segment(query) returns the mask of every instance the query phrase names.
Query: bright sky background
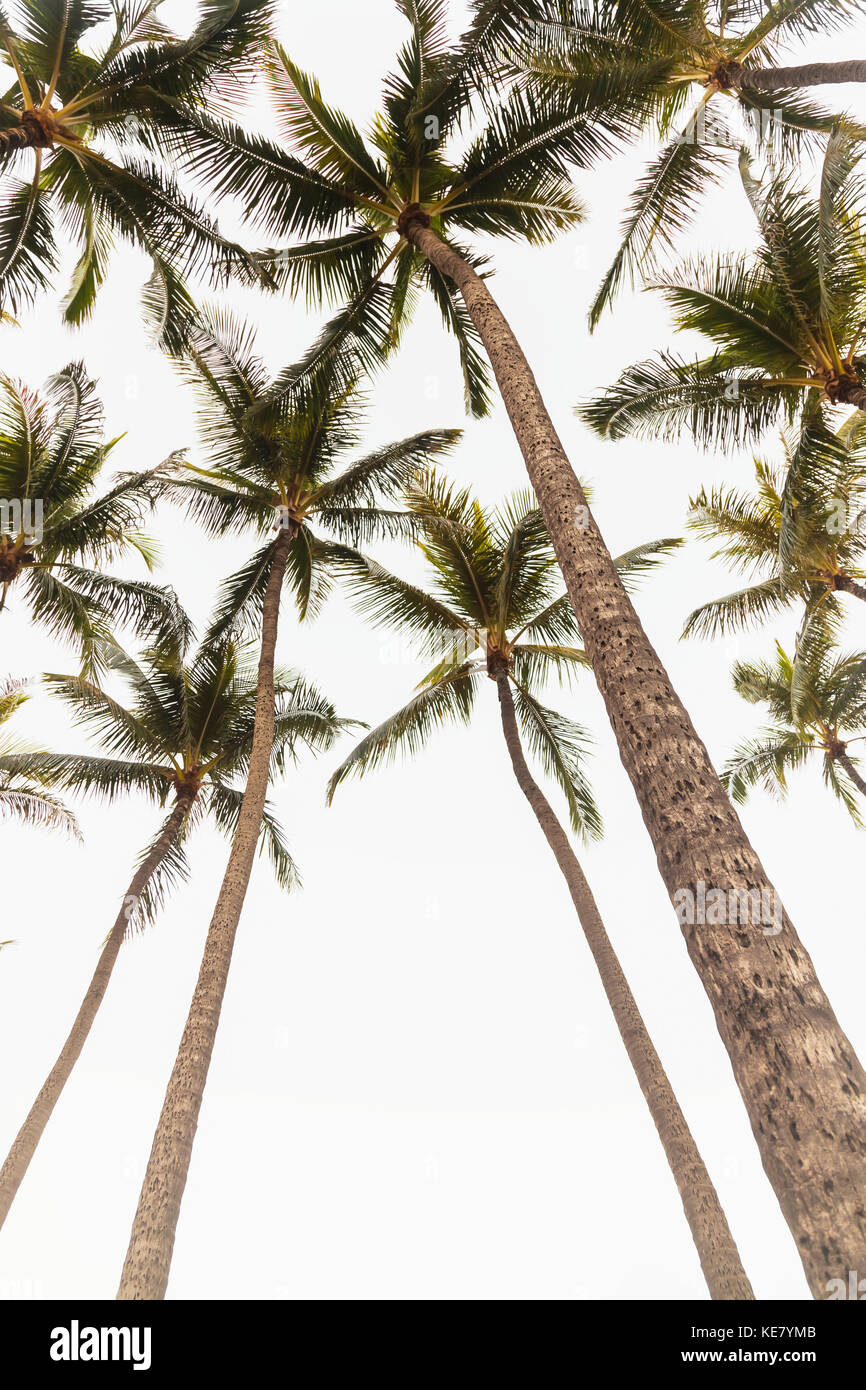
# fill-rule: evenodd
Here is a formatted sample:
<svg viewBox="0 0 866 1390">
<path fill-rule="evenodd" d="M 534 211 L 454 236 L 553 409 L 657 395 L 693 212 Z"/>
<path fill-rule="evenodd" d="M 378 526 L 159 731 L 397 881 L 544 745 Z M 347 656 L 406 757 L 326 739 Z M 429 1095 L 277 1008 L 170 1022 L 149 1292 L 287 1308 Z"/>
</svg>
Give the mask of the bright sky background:
<svg viewBox="0 0 866 1390">
<path fill-rule="evenodd" d="M 418 760 L 345 785 L 331 810 L 324 808 L 325 781 L 350 742 L 317 762 L 309 758 L 273 793 L 304 877 L 304 890 L 286 899 L 259 863 L 247 898 L 175 1247 L 170 1298 L 686 1298 L 707 1296 L 678 1196 L 557 869 L 509 768 L 492 684 L 471 731 L 444 731 Z M 182 1029 L 227 851 L 219 836 L 202 830 L 191 847 L 192 876 L 154 928 L 124 947 L 100 1015 L 0 1237 L 0 1298 L 113 1297 L 159 1109 Z M 590 727 L 597 741 L 591 770 L 608 833 L 581 856 L 617 951 L 720 1194 L 758 1297 L 808 1298 L 800 1263 L 763 1170 L 708 1002 L 689 960 L 593 681 L 550 698 Z M 594 485 L 596 513 L 614 553 L 654 536 L 681 534 L 689 493 L 716 480 L 748 485 L 750 457 L 699 456 L 690 445 L 600 444 L 574 419 L 573 404 L 672 337 L 663 307 L 648 294 L 627 295 L 590 340 L 585 310 L 609 259 L 626 197 L 648 148 L 577 179 L 588 222 L 544 251 L 493 243 L 496 293 L 532 363 L 576 469 Z M 0 954 L 0 1148 L 5 1152 L 63 1042 L 141 848 L 159 823 L 159 809 L 136 801 L 79 805 L 86 848 L 29 829 L 2 828 L 0 937 L 17 940 Z M 147 339 L 137 316 L 146 259 L 122 249 L 91 324 L 73 335 L 46 301 L 0 332 L 0 367 L 33 385 L 78 357 L 99 380 L 120 470 L 145 467 L 195 440 L 191 397 Z M 784 807 L 758 794 L 743 813 L 746 827 L 812 955 L 843 1026 L 865 1056 L 863 839 L 812 770 L 800 776 Z M 684 644 L 677 639 L 690 608 L 735 584 L 695 541 L 638 595 L 640 613 L 717 764 L 761 718 L 730 691 L 729 667 L 736 655 L 771 655 L 774 636 L 791 643 L 795 616 L 741 641 Z M 318 681 L 342 713 L 375 723 L 407 698 L 423 669 L 402 641 L 369 630 L 338 595 L 315 624 L 301 627 L 285 603 L 278 655 Z M 296 60 L 319 75 L 325 95 L 365 126 L 406 25 L 390 0 L 318 0 L 314 6 L 284 5 L 280 36 Z M 367 445 L 465 421 L 456 353 L 425 304 L 397 361 L 375 387 Z M 220 579 L 248 554 L 250 542 L 211 543 L 175 509 L 161 510 L 150 528 L 163 545 L 162 572 L 201 624 Z M 526 481 L 503 409 L 470 425 L 448 471 L 492 503 Z M 230 291 L 229 299 L 259 321 L 261 351 L 275 370 L 295 359 L 315 337 L 322 317 L 297 304 Z M 75 670 L 75 655 L 34 630 L 16 605 L 0 617 L 3 673 Z M 748 248 L 755 233 L 734 167 L 693 228 L 691 248 Z M 84 746 L 60 708 L 38 693 L 16 723 L 17 732 L 58 748 Z M 866 46 L 866 26 L 810 44 L 811 58 L 849 57 Z M 852 598 L 848 645 L 866 647 L 866 619 Z M 828 95 L 866 117 L 866 93 L 840 88 Z M 378 553 L 409 576 L 418 573 L 415 558 L 395 547 Z M 163 11 L 183 28 L 191 8 L 174 0 Z"/>
</svg>

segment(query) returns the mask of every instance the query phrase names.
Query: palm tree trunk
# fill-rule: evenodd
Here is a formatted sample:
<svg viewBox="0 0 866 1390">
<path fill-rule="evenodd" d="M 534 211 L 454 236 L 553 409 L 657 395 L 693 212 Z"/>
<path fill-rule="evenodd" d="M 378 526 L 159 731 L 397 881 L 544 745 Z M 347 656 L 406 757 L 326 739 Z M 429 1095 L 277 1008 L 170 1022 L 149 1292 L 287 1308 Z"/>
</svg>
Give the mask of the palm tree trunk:
<svg viewBox="0 0 866 1390">
<path fill-rule="evenodd" d="M 37 109 L 29 109 L 22 112 L 19 125 L 0 129 L 0 151 L 29 148 L 37 149 L 52 148 L 52 143 L 47 114 Z"/>
<path fill-rule="evenodd" d="M 845 770 L 851 780 L 864 797 L 866 797 L 866 783 L 857 770 L 847 753 L 842 752 L 837 755 L 838 760 Z"/>
<path fill-rule="evenodd" d="M 818 85 L 866 82 L 866 60 L 847 60 L 838 62 L 824 62 L 766 69 L 740 69 L 733 85 L 741 89 L 768 92 L 798 90 Z"/>
<path fill-rule="evenodd" d="M 101 952 L 96 968 L 65 1044 L 14 1141 L 0 1172 L 0 1228 L 4 1222 L 44 1131 L 82 1050 L 101 1004 L 129 924 L 129 905 L 140 897 L 152 876 L 176 842 L 191 805 L 189 796 L 178 798 L 162 832 L 131 881 L 121 909 Z"/>
<path fill-rule="evenodd" d="M 225 874 L 207 935 L 199 976 L 157 1127 L 133 1225 L 117 1296 L 120 1300 L 163 1299 L 167 1286 L 176 1228 L 229 971 L 235 937 L 257 849 L 268 786 L 275 720 L 274 666 L 282 584 L 294 531 L 286 528 L 279 534 L 264 598 L 254 733 L 246 788 Z"/>
<path fill-rule="evenodd" d="M 836 577 L 835 586 L 837 591 L 845 592 L 857 597 L 862 600 L 866 600 L 866 588 L 850 577 L 846 575 L 841 575 Z"/>
<path fill-rule="evenodd" d="M 503 729 L 515 776 L 540 825 L 567 884 L 621 1036 L 657 1130 L 677 1186 L 711 1297 L 719 1301 L 755 1298 L 716 1191 L 640 1013 L 579 862 L 564 831 L 542 791 L 532 777 L 522 751 L 508 676 L 502 673 L 496 678 Z"/>
<path fill-rule="evenodd" d="M 813 965 L 754 850 L 696 732 L 623 587 L 516 338 L 484 281 L 430 229 L 424 213 L 404 213 L 400 231 L 444 274 L 454 280 L 484 344 L 550 534 L 602 697 L 693 961 L 709 997 L 770 1180 L 795 1239 L 814 1296 L 825 1298 L 829 1281 L 866 1266 L 866 1076 L 822 989 Z M 704 912 L 708 888 L 731 904 L 727 912 Z M 758 901 L 768 906 L 771 921 L 751 921 L 743 906 Z"/>
</svg>

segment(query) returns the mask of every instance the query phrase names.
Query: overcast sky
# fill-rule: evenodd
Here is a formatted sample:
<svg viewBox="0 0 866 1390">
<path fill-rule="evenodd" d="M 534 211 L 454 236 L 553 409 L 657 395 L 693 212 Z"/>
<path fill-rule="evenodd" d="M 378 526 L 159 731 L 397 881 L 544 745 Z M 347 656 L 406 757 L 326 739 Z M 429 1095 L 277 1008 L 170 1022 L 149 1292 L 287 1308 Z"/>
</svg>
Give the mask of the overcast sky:
<svg viewBox="0 0 866 1390">
<path fill-rule="evenodd" d="M 555 864 L 510 771 L 492 683 L 470 731 L 444 730 L 416 760 L 345 785 L 326 810 L 324 784 L 351 741 L 317 761 L 308 757 L 273 793 L 305 882 L 287 899 L 260 862 L 248 893 L 180 1222 L 169 1289 L 170 1298 L 699 1298 L 707 1295 L 677 1193 Z M 96 1024 L 0 1236 L 0 1297 L 113 1297 L 158 1113 L 181 1033 L 228 848 L 219 836 L 202 829 L 191 847 L 192 875 L 153 928 L 124 947 Z M 606 821 L 606 838 L 580 854 L 620 959 L 707 1163 L 758 1297 L 809 1297 L 798 1256 L 763 1171 L 708 1001 L 690 962 L 591 676 L 549 700 L 590 727 L 596 741 L 590 772 Z M 574 403 L 673 336 L 663 308 L 650 294 L 627 294 L 590 340 L 585 310 L 610 257 L 622 208 L 650 146 L 576 180 L 590 218 L 546 250 L 488 243 L 497 270 L 492 286 L 522 343 L 577 471 L 593 485 L 597 518 L 614 553 L 656 536 L 682 534 L 689 493 L 717 480 L 749 486 L 752 460 L 666 446 L 595 441 L 573 416 Z M 3 826 L 0 938 L 16 939 L 0 956 L 0 1148 L 5 1152 L 63 1042 L 139 853 L 159 822 L 160 810 L 136 798 L 114 806 L 78 805 L 86 847 L 35 831 Z M 48 300 L 0 331 L 0 367 L 34 386 L 67 362 L 82 357 L 99 381 L 118 470 L 145 467 L 186 445 L 198 459 L 191 397 L 140 327 L 137 297 L 150 269 L 142 255 L 120 250 L 91 324 L 73 335 Z M 786 805 L 755 795 L 744 823 L 815 961 L 821 980 L 853 1045 L 866 1055 L 862 991 L 866 936 L 862 890 L 863 838 L 812 771 L 797 777 Z M 677 640 L 688 611 L 736 584 L 695 540 L 638 594 L 640 613 L 717 765 L 761 719 L 730 690 L 731 660 L 793 641 L 794 615 L 748 638 L 711 644 Z M 432 426 L 467 426 L 447 472 L 493 504 L 526 480 L 502 407 L 483 423 L 465 423 L 457 357 L 432 308 L 423 304 L 399 357 L 376 385 L 364 448 Z M 278 656 L 316 680 L 344 714 L 375 723 L 407 699 L 423 670 L 404 643 L 367 628 L 338 594 L 314 624 L 300 626 L 285 603 Z M 406 26 L 391 0 L 318 0 L 314 6 L 284 4 L 279 36 L 297 62 L 318 74 L 325 94 L 365 126 Z M 162 574 L 201 625 L 220 579 L 249 553 L 251 541 L 210 542 L 175 509 L 162 510 L 149 528 L 162 544 Z M 227 298 L 259 323 L 262 354 L 275 369 L 296 359 L 316 335 L 323 317 L 294 302 L 231 291 Z M 688 241 L 692 250 L 753 245 L 752 218 L 734 168 L 707 203 Z M 0 618 L 3 673 L 75 670 L 74 653 L 34 630 L 15 603 Z M 60 708 L 38 693 L 16 722 L 17 731 L 58 749 L 85 746 Z M 814 58 L 851 56 L 866 41 L 866 27 L 810 46 Z M 410 577 L 420 572 L 410 553 L 393 547 L 376 553 Z M 846 645 L 866 647 L 866 622 L 853 601 Z M 866 116 L 863 92 L 838 88 L 837 101 Z M 184 25 L 190 7 L 171 2 L 164 10 Z"/>
</svg>

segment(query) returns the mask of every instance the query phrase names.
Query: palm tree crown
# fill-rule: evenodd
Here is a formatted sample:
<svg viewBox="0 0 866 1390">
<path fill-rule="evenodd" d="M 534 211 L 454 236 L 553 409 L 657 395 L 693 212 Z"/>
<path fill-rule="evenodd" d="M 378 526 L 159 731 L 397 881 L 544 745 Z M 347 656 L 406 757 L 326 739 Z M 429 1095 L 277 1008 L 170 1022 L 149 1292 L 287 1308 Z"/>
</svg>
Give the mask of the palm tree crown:
<svg viewBox="0 0 866 1390">
<path fill-rule="evenodd" d="M 690 501 L 689 529 L 719 544 L 713 558 L 724 557 L 738 570 L 758 577 L 758 582 L 696 608 L 688 619 L 684 635 L 714 635 L 758 622 L 798 601 L 803 602 L 810 622 L 819 616 L 830 621 L 840 616 L 837 595 L 844 591 L 866 599 L 866 474 L 863 428 L 848 428 L 834 434 L 814 420 L 792 441 L 784 440 L 784 466 L 755 461 L 757 487 L 751 493 L 723 486 L 700 493 Z M 858 411 L 855 422 L 864 418 Z"/>
<path fill-rule="evenodd" d="M 767 705 L 773 722 L 756 738 L 742 744 L 727 765 L 722 776 L 735 801 L 743 802 L 751 789 L 758 785 L 778 795 L 788 792 L 787 775 L 820 754 L 824 781 L 849 811 L 856 824 L 862 824 L 862 806 L 856 793 L 866 797 L 866 785 L 847 747 L 866 730 L 866 653 L 839 654 L 822 631 L 813 628 L 800 641 L 793 659 L 777 644 L 776 663 L 737 663 L 733 672 L 735 688 L 746 700 Z"/>
<path fill-rule="evenodd" d="M 539 693 L 551 675 L 571 680 L 579 669 L 588 665 L 568 596 L 563 592 L 553 550 L 534 497 L 528 490 L 514 495 L 501 509 L 484 510 L 467 489 L 459 490 L 431 473 L 408 492 L 408 510 L 424 524 L 422 551 L 433 578 L 429 592 L 407 583 L 369 559 L 355 566 L 349 580 L 360 611 L 377 624 L 397 624 L 416 637 L 421 651 L 439 657 L 408 704 L 363 738 L 329 782 L 329 799 L 344 778 L 363 773 L 402 750 L 415 751 L 443 721 L 470 722 L 479 679 L 506 673 L 513 687 L 517 714 L 526 742 L 546 773 L 558 782 L 567 799 L 572 826 L 580 834 L 597 836 L 602 823 L 582 767 L 588 738 L 579 724 L 542 704 Z M 637 577 L 656 565 L 662 555 L 680 543 L 666 539 L 638 547 L 616 561 L 622 577 Z"/>
<path fill-rule="evenodd" d="M 152 507 L 177 456 L 147 471 L 120 475 L 114 485 L 100 497 L 92 497 L 94 483 L 118 440 L 104 441 L 104 416 L 95 385 L 81 364 L 74 362 L 49 379 L 41 395 L 7 377 L 0 380 L 0 611 L 10 595 L 21 595 L 35 622 L 76 645 L 87 663 L 98 659 L 99 641 L 108 635 L 108 624 L 130 622 L 155 631 L 174 621 L 172 598 L 151 583 L 118 579 L 90 566 L 105 565 L 130 552 L 137 552 L 151 569 L 155 548 L 138 529 L 145 513 Z"/>
<path fill-rule="evenodd" d="M 770 6 L 752 0 L 733 6 L 723 0 L 549 0 L 548 22 L 531 29 L 528 43 L 518 46 L 513 62 L 552 89 L 565 88 L 586 107 L 606 104 L 631 121 L 635 132 L 648 127 L 664 144 L 634 189 L 622 228 L 623 240 L 593 302 L 589 320 L 593 327 L 627 275 L 655 266 L 658 252 L 690 224 L 702 192 L 718 180 L 744 138 L 729 126 L 728 116 L 737 111 L 749 142 L 758 148 L 771 139 L 777 158 L 795 154 L 819 132 L 829 132 L 839 119 L 792 89 L 817 82 L 852 80 L 850 72 L 832 77 L 815 69 L 788 70 L 790 87 L 777 84 L 773 67 L 781 43 L 841 26 L 857 9 L 849 0 L 813 0 Z M 849 123 L 850 133 L 863 133 Z"/>
<path fill-rule="evenodd" d="M 423 465 L 451 449 L 460 437 L 459 430 L 427 430 L 348 460 L 358 446 L 366 401 L 358 385 L 357 358 L 343 347 L 296 380 L 291 390 L 274 400 L 268 370 L 256 355 L 253 330 L 222 312 L 207 317 L 193 336 L 183 370 L 196 391 L 201 442 L 212 467 L 192 468 L 167 483 L 167 493 L 186 505 L 192 517 L 214 535 L 249 530 L 269 539 L 223 587 L 210 637 L 225 632 L 234 624 L 252 623 L 261 607 L 277 548 L 274 530 L 291 533 L 285 581 L 293 593 L 301 616 L 316 615 L 347 547 L 378 537 L 406 535 L 407 516 L 378 504 L 399 495 Z M 320 535 L 313 524 L 331 534 Z"/>
<path fill-rule="evenodd" d="M 539 4 L 489 0 L 474 5 L 472 24 L 458 44 L 449 46 L 445 28 L 447 5 L 441 0 L 397 0 L 412 31 L 384 85 L 382 106 L 366 139 L 349 117 L 326 102 L 315 79 L 301 71 L 277 45 L 267 70 L 276 117 L 289 148 L 199 112 L 194 130 L 177 145 L 177 159 L 221 196 L 234 196 L 273 239 L 304 238 L 303 243 L 262 253 L 258 260 L 278 285 L 313 300 L 349 301 L 317 344 L 313 360 L 347 333 L 370 362 L 397 344 L 420 289 L 429 290 L 458 343 L 469 409 L 478 416 L 489 408 L 488 376 L 475 328 L 454 285 L 404 235 L 410 220 L 421 220 L 475 267 L 483 262 L 454 238 L 479 233 L 544 243 L 584 215 L 566 175 L 569 164 L 586 165 L 611 148 L 610 133 L 625 129 L 622 117 L 596 109 L 591 120 L 578 102 L 514 88 L 471 139 L 457 140 L 459 124 L 468 120 L 480 76 L 502 66 L 494 55 L 544 9 Z"/>
<path fill-rule="evenodd" d="M 144 248 L 155 266 L 147 297 L 163 330 L 178 291 L 176 270 L 204 267 L 218 258 L 244 265 L 241 249 L 225 241 L 209 218 L 183 195 L 162 156 L 169 136 L 183 130 L 184 111 L 240 85 L 254 69 L 256 54 L 269 32 L 271 0 L 206 0 L 192 34 L 183 41 L 172 36 L 157 17 L 158 0 L 17 0 L 15 23 L 0 9 L 0 52 L 13 82 L 0 99 L 0 165 L 10 169 L 28 161 L 26 178 L 14 179 L 0 206 L 0 306 L 14 310 L 48 287 L 58 262 L 58 226 L 80 247 L 80 255 L 64 305 L 65 319 L 76 324 L 88 315 L 107 268 L 113 239 L 118 235 Z"/>
<path fill-rule="evenodd" d="M 748 443 L 781 418 L 792 422 L 799 408 L 847 404 L 866 408 L 866 359 L 860 353 L 866 321 L 866 261 L 858 212 L 864 189 L 861 180 L 854 177 L 859 153 L 849 138 L 837 134 L 828 142 L 818 198 L 800 189 L 788 175 L 777 175 L 763 189 L 752 179 L 746 158 L 742 164 L 743 180 L 760 224 L 761 245 L 753 259 L 722 257 L 694 260 L 655 282 L 673 308 L 676 326 L 701 332 L 715 343 L 714 356 L 694 361 L 665 353 L 629 368 L 614 385 L 579 411 L 598 433 L 614 438 L 633 433 L 674 439 L 687 430 L 703 445 L 735 446 Z"/>
<path fill-rule="evenodd" d="M 234 832 L 243 796 L 242 786 L 251 753 L 257 684 L 255 664 L 234 640 L 200 646 L 191 658 L 183 659 L 183 637 L 145 652 L 140 663 L 115 645 L 106 646 L 105 664 L 125 685 L 130 695 L 124 704 L 82 676 L 49 674 L 43 678 L 51 691 L 71 707 L 75 721 L 88 731 L 107 755 L 45 754 L 37 766 L 68 790 L 111 799 L 137 792 L 162 806 L 184 803 L 187 809 L 180 836 L 142 895 L 142 910 L 150 916 L 178 877 L 185 874 L 184 846 L 191 830 L 207 817 L 229 838 Z M 271 776 L 281 775 L 303 745 L 315 752 L 327 751 L 341 730 L 355 722 L 342 720 L 319 690 L 303 677 L 287 669 L 276 672 L 276 713 Z M 296 870 L 278 820 L 269 806 L 263 817 L 260 849 L 268 854 L 280 885 L 288 890 L 296 881 Z"/>
</svg>

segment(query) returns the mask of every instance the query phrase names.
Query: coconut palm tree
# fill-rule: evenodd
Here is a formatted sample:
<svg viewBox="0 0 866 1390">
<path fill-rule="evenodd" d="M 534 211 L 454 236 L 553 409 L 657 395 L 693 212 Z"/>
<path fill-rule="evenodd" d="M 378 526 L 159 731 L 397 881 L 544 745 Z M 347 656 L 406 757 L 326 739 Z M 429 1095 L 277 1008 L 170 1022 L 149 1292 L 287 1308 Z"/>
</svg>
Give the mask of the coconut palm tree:
<svg viewBox="0 0 866 1390">
<path fill-rule="evenodd" d="M 541 241 L 575 223 L 580 211 L 565 172 L 604 153 L 629 122 L 606 107 L 563 109 L 563 99 L 515 88 L 464 147 L 446 143 L 470 110 L 471 72 L 480 51 L 500 40 L 520 5 L 480 3 L 465 41 L 450 48 L 444 35 L 445 6 L 436 0 L 399 0 L 412 28 L 368 141 L 281 49 L 275 51 L 271 71 L 275 114 L 288 147 L 201 112 L 174 156 L 219 195 L 235 198 L 280 246 L 264 260 L 283 285 L 350 298 L 308 359 L 279 382 L 274 395 L 291 394 L 308 370 L 347 336 L 370 355 L 397 342 L 415 284 L 428 282 L 449 324 L 456 329 L 475 410 L 483 408 L 478 339 L 486 351 L 550 534 L 590 660 L 672 902 L 703 881 L 733 892 L 774 891 L 686 711 L 637 617 L 517 340 L 478 268 L 480 253 L 457 239 L 480 232 Z M 866 1158 L 845 1154 L 826 1136 L 866 1124 L 866 1075 L 838 1023 L 790 919 L 783 917 L 788 952 L 760 932 L 736 934 L 713 926 L 685 934 L 690 955 L 709 996 L 766 1166 L 817 1296 L 825 1296 L 827 1279 L 866 1264 L 866 1234 L 857 1215 L 866 1178 Z M 849 1058 L 852 1081 L 829 1065 L 798 1078 L 815 1102 L 805 1115 L 780 1057 Z M 753 991 L 760 977 L 768 1014 L 744 1018 L 739 1001 Z M 795 1005 L 800 996 L 814 1001 L 807 1011 Z"/>
<path fill-rule="evenodd" d="M 255 669 L 233 639 L 201 647 L 189 660 L 184 657 L 186 630 L 179 625 L 174 642 L 146 652 L 139 663 L 116 646 L 106 647 L 105 663 L 130 692 L 125 704 L 81 676 L 48 675 L 43 679 L 54 694 L 70 705 L 75 721 L 93 735 L 107 755 L 73 754 L 0 756 L 0 777 L 30 767 L 67 789 L 112 801 L 140 793 L 169 811 L 154 839 L 141 855 L 68 1036 L 0 1170 L 0 1222 L 1 1226 L 94 1022 L 124 940 L 130 932 L 155 919 L 169 894 L 187 874 L 185 849 L 192 831 L 207 820 L 229 837 L 236 832 L 243 796 L 236 783 L 248 772 L 253 745 L 257 683 Z M 314 751 L 327 750 L 344 724 L 320 691 L 292 671 L 278 671 L 274 679 L 275 719 L 269 777 L 280 775 L 301 744 Z M 280 886 L 289 891 L 296 881 L 296 871 L 279 821 L 265 804 L 257 847 L 268 854 Z"/>
<path fill-rule="evenodd" d="M 0 613 L 11 598 L 21 598 L 34 622 L 77 647 L 86 666 L 94 664 L 112 623 L 131 623 L 155 632 L 174 622 L 173 597 L 149 582 L 118 579 L 102 568 L 130 552 L 137 552 L 152 569 L 155 549 L 138 528 L 159 495 L 161 485 L 180 456 L 174 455 L 149 471 L 121 474 L 105 494 L 93 497 L 94 484 L 118 440 L 104 441 L 104 415 L 94 384 L 81 363 L 72 363 L 50 378 L 40 394 L 6 376 L 0 376 Z"/>
<path fill-rule="evenodd" d="M 741 803 L 756 785 L 783 797 L 788 791 L 788 774 L 821 756 L 824 781 L 849 811 L 856 824 L 863 825 L 863 799 L 866 795 L 866 781 L 848 747 L 866 736 L 866 653 L 839 654 L 825 634 L 813 628 L 800 640 L 792 659 L 777 642 L 775 663 L 736 663 L 733 672 L 735 690 L 751 703 L 767 705 L 772 723 L 755 738 L 739 746 L 722 775 L 734 798 Z"/>
<path fill-rule="evenodd" d="M 200 434 L 212 467 L 191 469 L 169 485 L 169 494 L 187 505 L 191 518 L 215 535 L 248 530 L 268 539 L 224 586 L 207 640 L 252 626 L 260 639 L 256 727 L 242 810 L 208 935 L 201 970 L 155 1136 L 120 1284 L 119 1298 L 162 1298 L 167 1284 L 176 1226 L 237 929 L 251 870 L 265 792 L 273 728 L 273 666 L 282 591 L 290 589 L 301 618 L 317 613 L 339 566 L 356 554 L 351 546 L 374 537 L 406 534 L 407 517 L 380 504 L 400 494 L 419 468 L 454 447 L 459 430 L 427 430 L 359 456 L 357 451 L 364 401 L 359 389 L 357 357 L 344 349 L 324 357 L 291 394 L 273 402 L 267 370 L 255 353 L 251 329 L 219 312 L 206 318 L 191 339 L 185 369 L 198 398 Z"/>
<path fill-rule="evenodd" d="M 566 799 L 572 830 L 589 839 L 601 834 L 600 817 L 583 769 L 586 735 L 579 724 L 542 703 L 539 693 L 551 674 L 569 679 L 586 663 L 576 624 L 534 496 L 520 493 L 495 512 L 483 509 L 468 490 L 457 490 L 431 475 L 409 494 L 409 508 L 424 524 L 426 537 L 421 547 L 431 571 L 430 590 L 411 586 L 373 562 L 358 566 L 352 582 L 362 610 L 383 626 L 396 622 L 413 633 L 421 648 L 440 657 L 409 703 L 364 737 L 330 778 L 328 801 L 345 778 L 363 774 L 404 751 L 416 753 L 445 722 L 470 723 L 479 686 L 485 675 L 496 684 L 505 740 L 517 780 L 539 822 L 567 884 L 619 1030 L 670 1164 L 712 1297 L 722 1299 L 753 1298 L 720 1202 L 604 927 L 600 912 L 563 826 L 529 770 L 523 752 L 520 731 L 545 772 L 557 782 Z M 633 550 L 616 562 L 623 576 L 641 575 L 678 542 L 662 541 Z"/>
<path fill-rule="evenodd" d="M 29 698 L 25 691 L 26 682 L 8 679 L 0 682 L 0 767 L 4 759 L 14 757 L 21 761 L 17 771 L 0 770 L 0 820 L 16 820 L 26 824 L 64 831 L 77 839 L 81 838 L 76 817 L 49 790 L 53 780 L 45 776 L 43 769 L 37 775 L 33 766 L 28 764 L 28 759 L 40 760 L 45 753 L 30 749 L 9 735 L 3 727 Z"/>
<path fill-rule="evenodd" d="M 622 228 L 623 240 L 591 306 L 590 323 L 593 328 L 627 276 L 657 264 L 657 253 L 690 224 L 703 191 L 718 181 L 744 137 L 760 147 L 771 141 L 776 156 L 796 156 L 817 132 L 828 132 L 839 119 L 799 93 L 818 84 L 866 81 L 866 60 L 777 67 L 780 44 L 839 27 L 856 16 L 856 5 L 840 0 L 806 0 L 769 6 L 750 0 L 735 6 L 724 0 L 550 0 L 545 21 L 531 27 L 512 55 L 512 66 L 555 88 L 560 86 L 587 106 L 605 100 L 631 114 L 636 130 L 650 131 L 663 144 L 634 189 Z M 739 115 L 742 135 L 729 125 L 730 114 Z M 863 136 L 863 128 L 848 122 L 849 130 Z"/>
<path fill-rule="evenodd" d="M 840 615 L 837 595 L 844 592 L 866 600 L 866 530 L 866 462 L 863 430 L 849 430 L 834 435 L 817 420 L 807 423 L 794 439 L 783 439 L 784 464 L 780 466 L 759 459 L 755 460 L 756 487 L 752 493 L 721 485 L 690 500 L 689 527 L 700 536 L 719 543 L 713 558 L 725 557 L 736 569 L 758 577 L 758 582 L 695 608 L 687 621 L 683 635 L 712 636 L 747 626 L 798 602 L 804 603 L 810 622 L 820 614 L 831 621 Z"/>
<path fill-rule="evenodd" d="M 183 41 L 171 35 L 158 19 L 159 0 L 19 0 L 15 22 L 0 10 L 0 54 L 10 82 L 0 101 L 0 167 L 7 171 L 26 164 L 25 177 L 11 179 L 0 204 L 0 306 L 15 311 L 51 285 L 60 246 L 71 240 L 81 251 L 63 307 L 66 321 L 79 324 L 90 313 L 118 236 L 143 248 L 154 264 L 145 300 L 164 339 L 171 344 L 174 313 L 187 307 L 176 278 L 180 271 L 207 268 L 217 259 L 251 269 L 240 248 L 222 238 L 211 219 L 182 193 L 162 154 L 168 133 L 183 129 L 182 108 L 240 94 L 269 30 L 270 0 L 207 0 L 191 35 Z"/>
<path fill-rule="evenodd" d="M 759 223 L 762 243 L 753 258 L 722 256 L 692 260 L 654 283 L 672 307 L 677 328 L 701 331 L 715 345 L 713 356 L 695 360 L 664 353 L 629 368 L 616 383 L 580 409 L 581 417 L 604 437 L 617 438 L 628 434 L 674 439 L 687 431 L 702 445 L 726 448 L 747 444 L 780 420 L 791 423 L 801 408 L 807 415 L 842 404 L 866 410 L 866 359 L 860 353 L 866 316 L 866 261 L 858 213 L 865 186 L 855 175 L 860 151 L 845 135 L 837 134 L 828 141 L 818 198 L 799 187 L 789 174 L 775 176 L 763 187 L 753 179 L 746 156 L 741 162 L 743 182 Z"/>
</svg>

